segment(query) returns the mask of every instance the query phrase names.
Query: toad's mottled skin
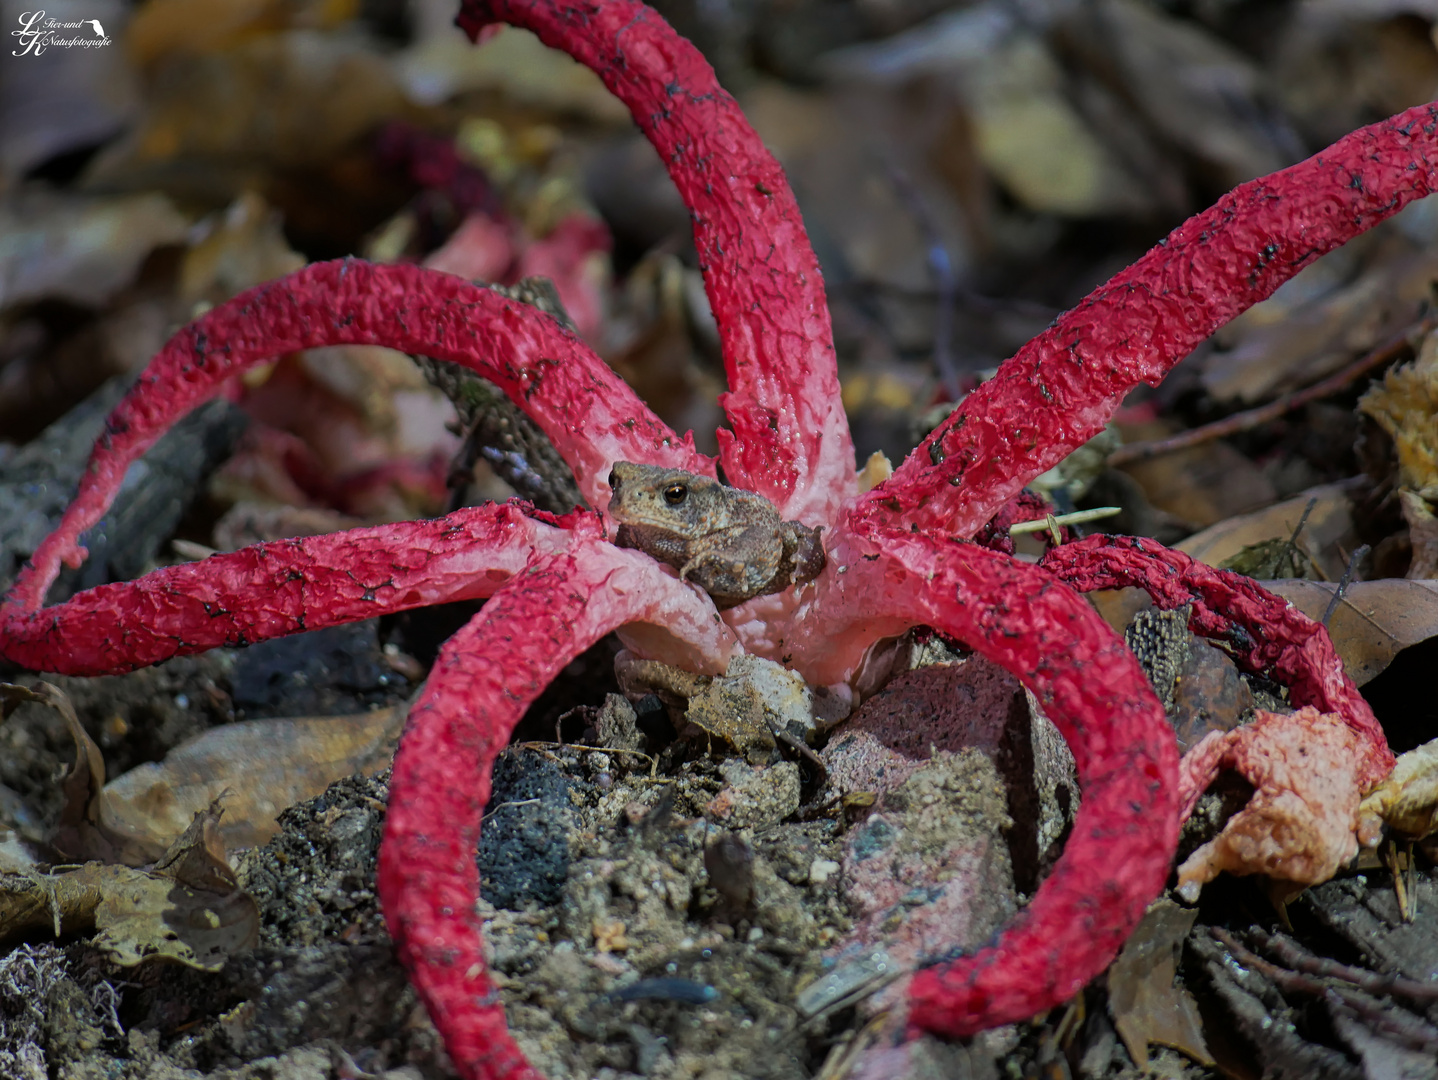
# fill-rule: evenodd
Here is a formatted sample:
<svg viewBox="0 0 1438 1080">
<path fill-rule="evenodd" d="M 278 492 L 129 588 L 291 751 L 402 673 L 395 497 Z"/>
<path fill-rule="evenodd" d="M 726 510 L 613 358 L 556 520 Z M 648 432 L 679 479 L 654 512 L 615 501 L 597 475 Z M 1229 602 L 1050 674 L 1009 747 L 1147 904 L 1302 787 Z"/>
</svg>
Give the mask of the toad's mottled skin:
<svg viewBox="0 0 1438 1080">
<path fill-rule="evenodd" d="M 619 527 L 614 543 L 642 551 L 678 570 L 680 577 L 702 587 L 721 609 L 815 579 L 826 563 L 819 529 L 782 519 L 773 504 L 756 493 L 725 486 L 715 479 L 683 471 L 621 461 L 614 464 L 609 480 L 614 493 L 608 512 Z"/>
</svg>

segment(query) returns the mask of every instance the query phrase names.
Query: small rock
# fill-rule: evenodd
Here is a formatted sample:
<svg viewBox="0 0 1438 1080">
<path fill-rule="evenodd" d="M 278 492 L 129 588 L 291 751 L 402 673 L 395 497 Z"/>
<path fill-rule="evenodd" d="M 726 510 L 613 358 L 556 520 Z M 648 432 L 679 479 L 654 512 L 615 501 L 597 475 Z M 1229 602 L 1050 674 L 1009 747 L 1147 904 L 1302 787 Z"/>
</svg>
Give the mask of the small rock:
<svg viewBox="0 0 1438 1080">
<path fill-rule="evenodd" d="M 617 750 L 639 751 L 643 749 L 644 737 L 638 728 L 636 710 L 622 694 L 606 694 L 604 703 L 595 720 L 598 745 Z"/>
<path fill-rule="evenodd" d="M 727 785 L 706 807 L 707 814 L 732 829 L 754 828 L 759 829 L 774 825 L 796 812 L 801 800 L 799 767 L 789 761 L 765 768 L 756 768 L 740 759 L 731 759 L 722 765 L 720 771 Z"/>
<path fill-rule="evenodd" d="M 855 921 L 854 930 L 842 946 L 829 955 L 840 964 L 881 949 L 900 967 L 911 970 L 940 950 L 976 948 L 1012 917 L 1018 907 L 1012 865 L 1002 832 L 1010 825 L 1003 782 L 992 758 L 973 748 L 957 754 L 941 751 L 900 786 L 883 794 L 878 811 L 848 833 L 843 861 L 842 890 Z M 901 1007 L 907 980 L 899 980 L 864 1003 L 865 1012 Z"/>
</svg>

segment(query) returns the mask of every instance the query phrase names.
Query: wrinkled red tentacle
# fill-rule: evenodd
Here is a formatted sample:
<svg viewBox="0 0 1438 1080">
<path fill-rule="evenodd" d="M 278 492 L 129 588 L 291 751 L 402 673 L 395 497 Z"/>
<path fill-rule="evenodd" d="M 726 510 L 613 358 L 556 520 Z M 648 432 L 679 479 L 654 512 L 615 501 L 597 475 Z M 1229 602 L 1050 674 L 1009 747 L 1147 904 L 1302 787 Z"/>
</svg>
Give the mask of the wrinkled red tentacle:
<svg viewBox="0 0 1438 1080">
<path fill-rule="evenodd" d="M 535 519 L 519 504 L 487 504 L 433 520 L 404 522 L 319 536 L 263 543 L 196 562 L 159 569 L 135 581 L 99 586 L 39 612 L 25 612 L 11 602 L 0 607 L 0 657 L 29 669 L 72 675 L 116 674 L 220 646 L 237 646 L 437 603 L 490 596 L 535 556 L 564 548 L 576 534 Z M 576 514 L 571 523 L 583 535 L 602 536 L 596 516 Z"/>
<path fill-rule="evenodd" d="M 1069 842 L 1057 866 L 1030 903 L 993 945 L 969 957 L 918 973 L 911 986 L 913 1024 L 953 1037 L 1024 1019 L 1068 999 L 1110 962 L 1166 879 L 1178 839 L 1176 745 L 1162 708 L 1133 655 L 1081 596 L 1035 567 L 977 545 L 894 530 L 875 530 L 836 542 L 814 609 L 806 618 L 805 637 L 813 653 L 828 652 L 836 641 L 872 639 L 869 613 L 944 630 L 1006 668 L 1031 688 L 1073 752 L 1084 795 Z"/>
<path fill-rule="evenodd" d="M 787 517 L 814 524 L 834 521 L 839 501 L 855 493 L 853 448 L 840 400 L 829 315 L 819 268 L 786 177 L 701 54 L 648 7 L 633 0 L 465 0 L 458 22 L 474 38 L 484 25 L 501 20 L 533 31 L 549 46 L 564 50 L 599 74 L 611 92 L 629 107 L 637 124 L 657 149 L 691 215 L 698 258 L 721 337 L 729 390 L 722 402 L 733 430 L 719 432 L 726 477 L 735 484 L 765 494 Z"/>
<path fill-rule="evenodd" d="M 596 508 L 608 505 L 607 467 L 618 459 L 641 460 L 713 475 L 714 463 L 694 450 L 690 437 L 678 438 L 581 340 L 533 308 L 451 275 L 407 265 L 375 265 L 355 259 L 316 264 L 248 291 L 207 313 L 173 336 L 108 419 L 73 502 L 58 528 L 41 544 L 11 594 L 27 610 L 38 608 L 62 561 L 78 565 L 80 535 L 100 519 L 122 481 L 126 468 L 181 416 L 218 393 L 227 379 L 253 366 L 294 350 L 337 344 L 380 345 L 463 364 L 495 382 L 543 428 L 575 472 L 582 493 Z"/>
<path fill-rule="evenodd" d="M 864 496 L 858 513 L 876 523 L 904 523 L 970 537 L 1015 492 L 1101 430 L 1126 394 L 1141 382 L 1156 385 L 1172 366 L 1223 324 L 1269 295 L 1303 267 L 1438 187 L 1438 103 L 1420 106 L 1350 134 L 1310 159 L 1232 190 L 1208 210 L 1187 220 L 1149 253 L 1096 290 L 1010 359 L 902 464 L 891 479 Z"/>
<path fill-rule="evenodd" d="M 506 1031 L 504 1011 L 485 966 L 481 923 L 474 910 L 480 889 L 475 857 L 482 812 L 490 794 L 492 764 L 527 707 L 564 666 L 609 631 L 632 621 L 654 619 L 696 649 L 696 670 L 723 670 L 732 639 L 714 617 L 713 606 L 647 556 L 583 539 L 564 552 L 541 559 L 493 597 L 476 617 L 445 644 L 407 727 L 393 767 L 391 797 L 379 859 L 378 889 L 389 930 L 458 1071 L 468 1080 L 532 1080 L 538 1076 Z"/>
<path fill-rule="evenodd" d="M 1337 714 L 1360 736 L 1369 750 L 1362 777 L 1368 787 L 1383 780 L 1396 761 L 1370 706 L 1344 671 L 1326 628 L 1246 576 L 1216 569 L 1146 538 L 1098 535 L 1051 549 L 1039 564 L 1080 591 L 1136 586 L 1148 592 L 1158 607 L 1166 610 L 1192 604 L 1189 626 L 1195 633 L 1220 641 L 1238 662 L 1253 672 L 1266 673 L 1288 687 L 1293 706 L 1313 705 L 1322 712 Z"/>
</svg>

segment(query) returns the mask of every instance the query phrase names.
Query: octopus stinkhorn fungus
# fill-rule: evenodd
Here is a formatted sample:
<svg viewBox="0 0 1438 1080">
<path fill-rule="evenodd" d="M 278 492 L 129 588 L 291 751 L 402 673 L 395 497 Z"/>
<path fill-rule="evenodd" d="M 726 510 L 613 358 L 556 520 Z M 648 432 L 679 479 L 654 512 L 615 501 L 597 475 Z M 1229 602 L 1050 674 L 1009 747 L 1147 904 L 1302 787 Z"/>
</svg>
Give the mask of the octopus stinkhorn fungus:
<svg viewBox="0 0 1438 1080">
<path fill-rule="evenodd" d="M 1288 680 L 1297 699 L 1338 713 L 1361 737 L 1375 778 L 1392 759 L 1367 707 L 1345 678 L 1323 631 L 1256 587 L 1188 564 L 1148 541 L 1098 539 L 1056 550 L 1037 568 L 969 540 L 1030 480 L 1097 433 L 1132 386 L 1154 382 L 1206 336 L 1321 255 L 1431 190 L 1438 153 L 1438 106 L 1422 106 L 1350 135 L 1314 158 L 1236 189 L 1055 322 L 966 400 L 882 485 L 859 494 L 819 268 L 785 177 L 698 52 L 637 0 L 465 0 L 458 21 L 474 37 L 496 21 L 522 26 L 596 70 L 657 149 L 691 212 L 698 257 L 721 336 L 729 388 L 717 462 L 669 429 L 577 338 L 537 311 L 447 273 L 349 260 L 315 264 L 217 306 L 174 336 L 111 415 L 72 504 L 0 606 L 0 657 L 35 670 L 95 675 L 454 599 L 489 597 L 479 614 L 447 642 L 412 714 L 395 762 L 378 882 L 390 931 L 457 1067 L 465 1077 L 506 1080 L 538 1076 L 511 1038 L 483 959 L 474 850 L 494 759 L 528 704 L 578 652 L 614 629 L 640 654 L 716 674 L 739 649 L 783 662 L 817 685 L 848 681 L 873 643 L 919 623 L 942 629 L 1011 670 L 1032 689 L 1073 749 L 1084 792 L 1066 854 L 1025 910 L 990 948 L 922 970 L 911 980 L 912 1024 L 952 1036 L 1023 1018 L 1066 999 L 1107 965 L 1169 873 L 1182 803 L 1174 741 L 1138 664 L 1074 589 L 1120 580 L 1145 585 L 1165 604 L 1194 602 L 1193 628 L 1225 638 L 1248 663 Z M 464 509 L 446 517 L 253 546 L 41 606 L 61 564 L 83 560 L 82 534 L 102 518 L 129 465 L 173 423 L 248 367 L 297 349 L 371 343 L 463 364 L 498 384 L 549 434 L 594 510 L 554 517 L 520 503 Z M 645 554 L 613 545 L 607 479 L 618 460 L 715 475 L 770 499 L 784 520 L 822 528 L 827 564 L 815 580 L 717 612 L 708 597 Z"/>
</svg>

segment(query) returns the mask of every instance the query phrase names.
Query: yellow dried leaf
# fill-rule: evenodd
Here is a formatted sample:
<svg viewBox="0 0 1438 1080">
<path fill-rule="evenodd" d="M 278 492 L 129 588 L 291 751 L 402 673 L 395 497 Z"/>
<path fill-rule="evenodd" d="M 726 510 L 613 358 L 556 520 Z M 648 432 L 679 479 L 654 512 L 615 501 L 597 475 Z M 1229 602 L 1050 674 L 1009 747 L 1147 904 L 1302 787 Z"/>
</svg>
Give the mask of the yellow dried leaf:
<svg viewBox="0 0 1438 1080">
<path fill-rule="evenodd" d="M 136 875 L 122 886 L 108 889 L 94 912 L 98 934 L 95 941 L 120 966 L 132 966 L 151 959 L 169 959 L 204 971 L 218 971 L 231 955 L 254 944 L 258 938 L 259 910 L 253 899 L 238 886 L 218 835 L 219 812 L 213 805 L 196 819 L 148 874 Z"/>
<path fill-rule="evenodd" d="M 212 0 L 197 5 L 190 0 L 151 0 L 139 7 L 129 25 L 126 44 L 133 60 L 143 67 L 172 54 L 221 52 L 253 38 L 294 27 L 305 28 L 332 27 L 353 18 L 359 5 L 353 0 Z"/>
<path fill-rule="evenodd" d="M 1424 496 L 1412 491 L 1400 490 L 1399 494 L 1403 516 L 1409 528 L 1409 538 L 1412 551 L 1409 568 L 1404 576 L 1411 580 L 1438 578 L 1438 522 L 1428 501 Z"/>
<path fill-rule="evenodd" d="M 108 784 L 104 791 L 104 824 L 114 832 L 158 851 L 183 829 L 192 815 L 223 794 L 227 815 L 220 830 L 231 847 L 258 846 L 278 832 L 276 818 L 283 809 L 319 794 L 334 781 L 358 772 L 372 773 L 387 765 L 405 717 L 405 708 L 393 706 L 353 716 L 309 717 L 239 722 L 215 728 L 171 751 L 162 762 L 141 765 Z"/>
<path fill-rule="evenodd" d="M 1401 755 L 1389 777 L 1363 800 L 1359 808 L 1358 835 L 1363 846 L 1371 848 L 1378 846 L 1384 825 L 1408 840 L 1421 840 L 1438 831 L 1438 738 Z"/>
<path fill-rule="evenodd" d="M 216 830 L 219 814 L 213 806 L 199 816 L 150 872 L 92 861 L 68 873 L 0 875 L 0 929 L 5 937 L 49 929 L 57 935 L 97 928 L 95 943 L 123 967 L 154 959 L 165 959 L 206 971 L 218 970 L 230 956 L 257 941 L 259 921 L 258 905 L 237 885 Z"/>
<path fill-rule="evenodd" d="M 193 305 L 200 301 L 217 304 L 248 288 L 297 270 L 305 264 L 304 256 L 291 249 L 283 233 L 282 215 L 255 192 L 245 192 L 223 212 L 206 221 L 210 229 L 188 249 L 180 267 L 179 294 L 185 304 Z"/>
<path fill-rule="evenodd" d="M 103 790 L 105 779 L 105 765 L 100 750 L 83 728 L 67 695 L 54 685 L 40 681 L 34 689 L 12 684 L 0 684 L 0 701 L 6 714 L 23 702 L 36 702 L 50 707 L 60 715 L 75 745 L 75 761 L 61 781 L 64 799 L 56 826 L 47 838 L 49 845 L 64 857 L 77 861 L 96 860 L 138 865 L 151 859 L 163 846 L 135 849 L 127 843 L 125 837 L 109 832 L 103 821 Z"/>
<path fill-rule="evenodd" d="M 1379 424 L 1393 439 L 1398 457 L 1400 486 L 1413 492 L 1438 487 L 1438 430 L 1432 420 L 1438 409 L 1438 334 L 1430 334 L 1424 340 L 1415 361 L 1389 369 L 1382 383 L 1373 387 L 1360 399 L 1359 409 Z"/>
</svg>

